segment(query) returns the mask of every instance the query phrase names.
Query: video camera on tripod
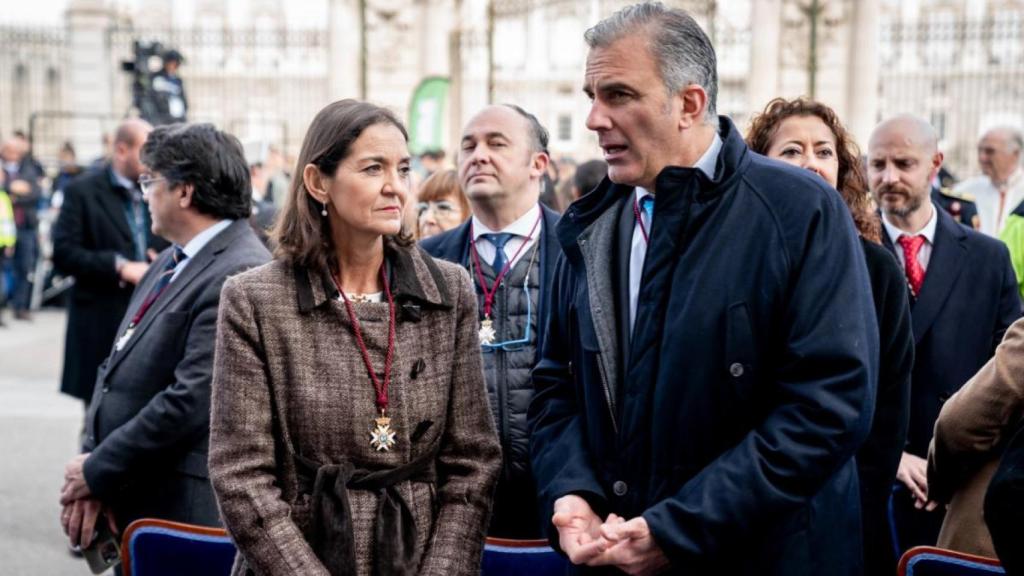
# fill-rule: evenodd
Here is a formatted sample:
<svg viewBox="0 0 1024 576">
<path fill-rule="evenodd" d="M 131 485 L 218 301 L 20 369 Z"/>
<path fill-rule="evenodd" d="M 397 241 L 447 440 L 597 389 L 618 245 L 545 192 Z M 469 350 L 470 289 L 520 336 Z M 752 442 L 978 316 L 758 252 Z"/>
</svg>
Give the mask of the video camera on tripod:
<svg viewBox="0 0 1024 576">
<path fill-rule="evenodd" d="M 155 126 L 178 122 L 184 122 L 187 109 L 182 80 L 174 74 L 169 74 L 166 70 L 168 61 L 181 63 L 183 59 L 180 53 L 173 49 L 165 49 L 161 42 L 134 40 L 133 45 L 133 59 L 121 61 L 121 70 L 132 74 L 132 106 L 138 110 L 140 116 Z"/>
</svg>

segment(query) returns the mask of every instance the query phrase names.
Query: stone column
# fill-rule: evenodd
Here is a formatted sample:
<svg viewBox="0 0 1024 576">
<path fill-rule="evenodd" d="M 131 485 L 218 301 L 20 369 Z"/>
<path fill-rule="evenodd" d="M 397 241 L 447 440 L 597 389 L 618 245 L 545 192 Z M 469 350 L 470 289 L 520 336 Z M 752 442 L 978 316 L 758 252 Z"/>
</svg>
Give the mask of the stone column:
<svg viewBox="0 0 1024 576">
<path fill-rule="evenodd" d="M 747 97 L 748 109 L 752 115 L 760 112 L 768 101 L 779 95 L 780 49 L 780 36 L 782 20 L 782 0 L 757 0 L 752 2 L 751 17 L 751 46 L 750 69 L 747 87 Z"/>
<path fill-rule="evenodd" d="M 360 87 L 359 83 L 361 35 L 358 0 L 329 0 L 328 11 L 328 23 L 329 55 L 326 72 L 328 77 L 328 100 L 333 101 L 345 98 L 360 98 Z"/>
<path fill-rule="evenodd" d="M 108 48 L 107 34 L 112 22 L 112 12 L 104 0 L 71 0 L 65 13 L 67 32 L 67 110 L 84 116 L 72 118 L 69 133 L 80 158 L 91 158 L 102 154 L 100 127 L 106 124 L 99 116 L 108 117 L 113 115 L 113 81 L 112 74 L 116 72 Z M 85 118 L 86 113 L 93 117 Z"/>
<path fill-rule="evenodd" d="M 852 134 L 864 152 L 869 138 L 877 120 L 880 71 L 878 45 L 880 38 L 879 13 L 881 9 L 879 0 L 859 0 L 851 3 L 850 34 L 850 42 L 847 63 L 846 92 L 847 110 L 845 121 L 846 127 Z"/>
</svg>

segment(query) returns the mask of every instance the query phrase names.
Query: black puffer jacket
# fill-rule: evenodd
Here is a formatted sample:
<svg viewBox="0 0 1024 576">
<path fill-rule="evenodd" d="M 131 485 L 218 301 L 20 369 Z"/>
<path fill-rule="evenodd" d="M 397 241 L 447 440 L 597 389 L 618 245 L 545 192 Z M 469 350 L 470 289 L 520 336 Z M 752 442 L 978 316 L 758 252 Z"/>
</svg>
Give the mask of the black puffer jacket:
<svg viewBox="0 0 1024 576">
<path fill-rule="evenodd" d="M 542 538 L 542 527 L 548 519 L 539 518 L 536 490 L 529 462 L 529 433 L 527 423 L 527 411 L 533 395 L 530 373 L 536 362 L 543 343 L 549 308 L 551 278 L 560 249 L 553 234 L 559 215 L 542 206 L 543 216 L 534 268 L 529 280 L 531 303 L 531 341 L 520 348 L 498 352 L 484 352 L 484 365 L 491 405 L 503 447 L 503 471 L 496 491 L 489 536 L 523 539 Z M 521 337 L 525 330 L 526 316 L 523 282 L 532 252 L 527 252 L 519 261 L 497 296 L 493 312 L 494 318 L 510 318 L 513 325 L 504 327 L 497 320 L 498 340 Z M 462 226 L 422 241 L 421 246 L 434 257 L 462 264 L 469 268 L 470 225 L 468 221 Z M 485 265 L 484 272 L 488 282 L 493 282 L 493 273 Z M 478 285 L 478 294 L 483 294 Z"/>
</svg>

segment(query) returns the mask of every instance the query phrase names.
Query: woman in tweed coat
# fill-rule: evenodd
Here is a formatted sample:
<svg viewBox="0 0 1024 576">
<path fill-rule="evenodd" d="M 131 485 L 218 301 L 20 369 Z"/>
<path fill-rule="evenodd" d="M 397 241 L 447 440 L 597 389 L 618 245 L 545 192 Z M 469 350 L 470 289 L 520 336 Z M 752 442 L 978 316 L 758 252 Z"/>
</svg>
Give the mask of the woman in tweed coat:
<svg viewBox="0 0 1024 576">
<path fill-rule="evenodd" d="M 405 128 L 389 111 L 347 99 L 327 106 L 315 117 L 300 152 L 298 175 L 274 234 L 278 246 L 274 262 L 227 280 L 222 294 L 214 375 L 209 465 L 223 520 L 239 550 L 233 574 L 371 575 L 412 574 L 460 575 L 477 573 L 501 455 L 487 403 L 476 331 L 476 300 L 468 275 L 460 267 L 433 260 L 401 234 L 401 217 L 408 189 L 409 157 Z"/>
</svg>

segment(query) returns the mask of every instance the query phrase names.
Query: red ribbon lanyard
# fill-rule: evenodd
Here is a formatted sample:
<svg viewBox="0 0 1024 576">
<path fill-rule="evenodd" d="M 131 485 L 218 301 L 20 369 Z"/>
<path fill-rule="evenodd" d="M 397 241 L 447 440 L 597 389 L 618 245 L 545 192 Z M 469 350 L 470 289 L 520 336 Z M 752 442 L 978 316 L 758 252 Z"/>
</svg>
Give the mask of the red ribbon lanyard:
<svg viewBox="0 0 1024 576">
<path fill-rule="evenodd" d="M 364 340 L 359 322 L 352 305 L 337 279 L 332 276 L 332 280 L 343 299 L 353 329 L 353 333 L 376 393 L 376 404 L 382 415 L 384 414 L 388 405 L 388 388 L 390 383 L 392 366 L 395 347 L 396 317 L 394 303 L 387 278 L 384 264 L 382 264 L 380 272 L 389 308 L 389 325 L 388 344 L 385 361 L 383 383 L 376 375 Z"/>
<path fill-rule="evenodd" d="M 133 328 L 139 325 L 139 324 L 147 312 L 164 290 L 169 286 L 169 282 L 155 292 L 151 292 L 144 301 L 130 323 L 128 328 Z"/>
<path fill-rule="evenodd" d="M 649 244 L 649 239 L 648 234 L 644 225 L 639 204 L 639 199 L 634 194 L 634 200 L 633 207 L 636 220 L 638 223 L 644 239 L 645 244 Z"/>
<path fill-rule="evenodd" d="M 471 255 L 475 265 L 475 270 L 479 283 L 484 294 L 484 316 L 489 318 L 498 287 L 506 274 L 509 270 L 522 250 L 531 242 L 536 231 L 540 223 L 543 213 L 538 216 L 527 237 L 527 238 L 520 246 L 512 257 L 506 263 L 504 267 L 497 275 L 493 285 L 488 287 L 484 276 L 482 272 L 478 252 L 476 246 L 476 239 L 474 234 L 472 221 L 470 227 L 470 235 L 472 239 L 472 251 Z"/>
</svg>

